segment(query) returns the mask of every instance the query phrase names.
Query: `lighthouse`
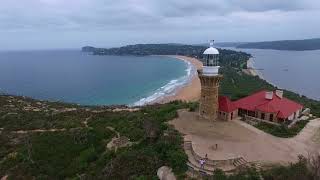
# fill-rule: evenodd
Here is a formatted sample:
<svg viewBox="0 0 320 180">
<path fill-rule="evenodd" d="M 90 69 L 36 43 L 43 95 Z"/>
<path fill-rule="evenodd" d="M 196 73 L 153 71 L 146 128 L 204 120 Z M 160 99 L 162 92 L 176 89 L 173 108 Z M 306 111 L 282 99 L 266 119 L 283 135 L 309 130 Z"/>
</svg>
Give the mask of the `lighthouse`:
<svg viewBox="0 0 320 180">
<path fill-rule="evenodd" d="M 210 41 L 210 47 L 205 50 L 203 54 L 203 60 L 202 58 L 203 66 L 202 70 L 198 70 L 198 74 L 201 84 L 201 94 L 199 108 L 199 115 L 201 119 L 206 119 L 211 121 L 212 120 L 213 121 L 217 119 L 218 110 L 219 106 L 218 104 L 219 88 L 219 84 L 223 76 L 219 74 L 219 52 L 215 47 L 214 49 L 213 44 L 214 40 Z"/>
</svg>

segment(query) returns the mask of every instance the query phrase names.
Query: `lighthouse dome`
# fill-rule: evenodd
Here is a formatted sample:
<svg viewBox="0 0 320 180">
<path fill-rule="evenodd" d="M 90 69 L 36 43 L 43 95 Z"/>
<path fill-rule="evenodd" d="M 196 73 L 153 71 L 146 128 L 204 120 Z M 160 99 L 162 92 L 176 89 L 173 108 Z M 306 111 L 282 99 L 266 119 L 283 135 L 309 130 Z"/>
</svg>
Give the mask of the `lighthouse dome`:
<svg viewBox="0 0 320 180">
<path fill-rule="evenodd" d="M 206 49 L 203 54 L 210 55 L 208 54 L 213 54 L 213 55 L 217 54 L 218 56 L 219 52 L 216 48 L 212 47 L 210 47 Z"/>
</svg>

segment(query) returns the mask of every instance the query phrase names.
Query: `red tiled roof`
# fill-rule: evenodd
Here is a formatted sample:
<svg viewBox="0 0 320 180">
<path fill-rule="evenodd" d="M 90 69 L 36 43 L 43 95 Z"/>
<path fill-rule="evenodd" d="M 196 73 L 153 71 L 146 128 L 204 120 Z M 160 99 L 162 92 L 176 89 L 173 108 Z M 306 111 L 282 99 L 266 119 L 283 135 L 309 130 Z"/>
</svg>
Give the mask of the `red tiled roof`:
<svg viewBox="0 0 320 180">
<path fill-rule="evenodd" d="M 228 97 L 224 96 L 220 96 L 219 99 L 219 111 L 228 112 L 232 112 L 238 108 L 234 105 L 234 104 Z"/>
<path fill-rule="evenodd" d="M 274 91 L 273 96 L 274 97 L 270 100 L 265 98 L 266 90 L 264 90 L 253 94 L 249 96 L 236 101 L 234 103 L 237 108 L 239 108 L 251 111 L 259 110 L 260 111 L 270 113 L 276 113 L 278 118 L 282 118 L 286 119 L 287 118 L 295 112 L 299 110 L 304 107 L 302 105 L 288 99 L 284 97 L 282 98 L 278 97 Z"/>
</svg>

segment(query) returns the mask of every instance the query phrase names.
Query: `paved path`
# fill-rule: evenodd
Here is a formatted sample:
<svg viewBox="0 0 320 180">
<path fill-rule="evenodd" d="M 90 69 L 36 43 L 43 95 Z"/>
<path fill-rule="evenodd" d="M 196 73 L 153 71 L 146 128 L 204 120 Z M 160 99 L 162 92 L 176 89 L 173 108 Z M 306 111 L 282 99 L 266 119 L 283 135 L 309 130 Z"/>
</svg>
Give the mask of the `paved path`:
<svg viewBox="0 0 320 180">
<path fill-rule="evenodd" d="M 215 160 L 224 159 L 233 157 L 242 156 L 249 162 L 260 161 L 266 163 L 286 163 L 296 161 L 299 154 L 302 154 L 306 156 L 310 153 L 319 152 L 320 146 L 320 121 L 319 119 L 311 121 L 296 137 L 290 138 L 281 138 L 275 137 L 241 121 L 220 121 L 212 122 L 200 120 L 197 117 L 195 113 L 184 111 L 179 111 L 179 117 L 169 123 L 174 125 L 176 129 L 185 135 L 185 140 L 189 140 L 193 142 L 195 152 L 201 156 L 208 154 L 208 157 Z M 218 144 L 218 150 L 214 149 L 215 144 Z"/>
</svg>

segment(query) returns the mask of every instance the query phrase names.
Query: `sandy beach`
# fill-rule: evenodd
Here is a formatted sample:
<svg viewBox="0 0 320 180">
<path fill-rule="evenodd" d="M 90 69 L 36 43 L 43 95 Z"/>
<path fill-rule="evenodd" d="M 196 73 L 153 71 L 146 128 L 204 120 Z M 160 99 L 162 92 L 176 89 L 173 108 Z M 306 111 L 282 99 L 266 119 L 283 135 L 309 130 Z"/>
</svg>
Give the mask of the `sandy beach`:
<svg viewBox="0 0 320 180">
<path fill-rule="evenodd" d="M 247 69 L 242 69 L 242 72 L 249 75 L 254 76 L 258 76 L 262 79 L 264 79 L 261 73 L 262 72 L 259 72 L 256 68 L 255 70 L 254 64 L 254 60 L 255 59 L 251 58 L 247 61 Z"/>
<path fill-rule="evenodd" d="M 188 101 L 186 102 L 198 101 L 200 97 L 201 93 L 201 86 L 200 81 L 198 77 L 197 72 L 194 72 L 190 81 L 185 85 L 177 88 L 175 94 L 170 96 L 166 96 L 162 98 L 155 101 L 155 103 L 167 103 L 171 101 L 177 100 Z M 243 73 L 245 73 L 252 76 L 258 76 L 262 79 L 263 79 L 262 75 L 256 70 L 254 66 L 254 62 L 253 58 L 250 58 L 247 62 L 247 69 L 243 69 Z M 185 61 L 187 61 L 191 63 L 196 69 L 202 69 L 202 62 L 195 58 L 184 56 L 169 56 L 171 57 Z"/>
<path fill-rule="evenodd" d="M 184 85 L 185 86 L 178 87 L 174 95 L 170 96 L 163 97 L 163 98 L 158 100 L 157 103 L 165 103 L 176 100 L 180 100 L 190 102 L 199 100 L 201 92 L 201 86 L 200 81 L 197 75 L 197 74 L 196 70 L 192 75 L 191 79 L 188 84 Z M 181 60 L 189 62 L 197 69 L 201 69 L 202 67 L 202 62 L 195 58 L 188 57 L 184 56 L 170 56 Z"/>
</svg>

